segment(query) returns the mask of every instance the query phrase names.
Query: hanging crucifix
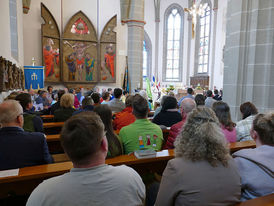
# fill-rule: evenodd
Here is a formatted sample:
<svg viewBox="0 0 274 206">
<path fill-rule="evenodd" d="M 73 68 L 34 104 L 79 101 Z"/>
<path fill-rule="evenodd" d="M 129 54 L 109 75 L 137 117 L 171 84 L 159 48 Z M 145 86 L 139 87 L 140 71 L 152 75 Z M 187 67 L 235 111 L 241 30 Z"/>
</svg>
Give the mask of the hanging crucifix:
<svg viewBox="0 0 274 206">
<path fill-rule="evenodd" d="M 207 3 L 203 5 L 203 4 L 199 3 L 201 4 L 197 5 L 195 0 L 193 0 L 193 4 L 191 8 L 184 8 L 184 11 L 189 13 L 192 17 L 192 39 L 194 39 L 195 34 L 195 30 L 197 22 L 197 14 L 199 17 L 204 15 L 205 9 L 207 7 Z"/>
</svg>

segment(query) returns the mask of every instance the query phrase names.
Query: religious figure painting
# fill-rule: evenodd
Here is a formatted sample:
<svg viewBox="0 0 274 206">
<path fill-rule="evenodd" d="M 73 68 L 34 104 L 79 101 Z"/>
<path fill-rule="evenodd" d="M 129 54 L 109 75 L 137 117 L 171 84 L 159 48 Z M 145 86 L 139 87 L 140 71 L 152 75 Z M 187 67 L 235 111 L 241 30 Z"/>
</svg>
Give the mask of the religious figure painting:
<svg viewBox="0 0 274 206">
<path fill-rule="evenodd" d="M 115 67 L 115 62 L 116 58 L 115 49 L 116 51 L 115 45 L 110 43 L 111 44 L 101 44 L 101 51 L 103 51 L 101 64 L 101 81 L 111 81 L 115 80 L 115 74 L 116 76 Z"/>
<path fill-rule="evenodd" d="M 64 40 L 63 43 L 64 52 L 63 57 L 64 79 L 65 81 L 84 82 L 92 82 L 97 81 L 96 61 L 97 57 L 96 52 L 96 44 L 94 43 L 82 41 L 72 41 Z"/>
<path fill-rule="evenodd" d="M 43 61 L 42 63 L 44 67 L 45 65 L 45 74 L 44 72 L 46 82 L 59 82 L 60 80 L 61 74 L 60 76 L 61 71 L 60 58 L 60 32 L 57 24 L 52 14 L 51 13 L 43 3 L 41 3 L 41 17 L 43 18 L 44 22 L 41 26 L 42 34 L 42 49 Z"/>
<path fill-rule="evenodd" d="M 59 39 L 50 38 L 44 37 L 43 40 L 43 64 L 45 67 L 45 79 L 48 81 L 58 81 L 60 77 L 60 56 L 59 43 Z"/>
</svg>

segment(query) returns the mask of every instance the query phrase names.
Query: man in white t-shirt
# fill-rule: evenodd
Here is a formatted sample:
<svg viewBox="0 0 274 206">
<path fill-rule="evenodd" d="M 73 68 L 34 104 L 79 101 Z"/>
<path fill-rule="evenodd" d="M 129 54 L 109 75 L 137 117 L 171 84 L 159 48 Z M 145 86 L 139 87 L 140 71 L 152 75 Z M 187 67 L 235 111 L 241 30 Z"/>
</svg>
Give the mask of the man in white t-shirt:
<svg viewBox="0 0 274 206">
<path fill-rule="evenodd" d="M 115 167 L 110 165 L 105 165 L 105 160 L 108 150 L 108 143 L 104 131 L 104 126 L 99 116 L 92 112 L 82 112 L 66 121 L 61 134 L 61 141 L 65 151 L 73 163 L 73 167 L 69 173 L 46 180 L 37 187 L 32 193 L 27 202 L 27 206 L 52 205 L 109 205 L 143 205 L 145 198 L 145 187 L 139 175 L 132 169 L 124 165 Z"/>
</svg>

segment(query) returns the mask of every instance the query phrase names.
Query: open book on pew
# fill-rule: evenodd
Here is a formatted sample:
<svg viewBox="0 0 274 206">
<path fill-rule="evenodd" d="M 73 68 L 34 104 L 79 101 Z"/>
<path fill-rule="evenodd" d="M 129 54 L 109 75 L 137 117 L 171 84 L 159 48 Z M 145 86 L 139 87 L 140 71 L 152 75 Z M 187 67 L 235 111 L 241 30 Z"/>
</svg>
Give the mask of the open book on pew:
<svg viewBox="0 0 274 206">
<path fill-rule="evenodd" d="M 139 159 L 148 158 L 156 157 L 157 152 L 153 150 L 149 149 L 143 149 L 145 150 L 140 150 L 134 151 L 134 153 L 135 157 Z"/>
</svg>

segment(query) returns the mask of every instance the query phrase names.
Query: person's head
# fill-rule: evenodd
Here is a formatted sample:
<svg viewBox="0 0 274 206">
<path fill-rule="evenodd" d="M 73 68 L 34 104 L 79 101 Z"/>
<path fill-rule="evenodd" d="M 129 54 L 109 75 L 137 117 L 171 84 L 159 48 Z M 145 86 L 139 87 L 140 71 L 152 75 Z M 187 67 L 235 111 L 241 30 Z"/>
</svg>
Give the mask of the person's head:
<svg viewBox="0 0 274 206">
<path fill-rule="evenodd" d="M 132 107 L 134 96 L 132 95 L 128 95 L 126 98 L 125 103 L 126 107 Z"/>
<path fill-rule="evenodd" d="M 197 106 L 202 105 L 202 106 L 205 105 L 205 99 L 204 95 L 200 94 L 197 94 L 195 97 L 195 101 Z"/>
<path fill-rule="evenodd" d="M 58 94 L 58 101 L 60 101 L 62 96 L 65 94 L 65 90 L 59 90 L 57 96 Z"/>
<path fill-rule="evenodd" d="M 47 89 L 48 93 L 52 93 L 53 87 L 52 86 L 48 86 Z"/>
<path fill-rule="evenodd" d="M 214 102 L 212 108 L 220 122 L 224 127 L 230 131 L 232 131 L 235 126 L 236 126 L 235 123 L 232 122 L 230 113 L 230 109 L 227 103 L 220 101 L 216 101 L 218 102 Z"/>
<path fill-rule="evenodd" d="M 218 95 L 219 93 L 220 92 L 216 89 L 214 89 L 214 95 Z"/>
<path fill-rule="evenodd" d="M 17 92 L 11 92 L 13 93 L 9 93 L 11 94 L 9 95 L 4 99 L 7 100 L 15 100 L 15 98 L 21 93 Z"/>
<path fill-rule="evenodd" d="M 219 124 L 219 121 L 212 109 L 203 107 L 199 108 L 199 107 L 190 112 L 188 116 L 187 120 L 183 127 L 183 129 L 176 139 L 174 144 L 175 146 L 175 153 L 176 157 L 183 157 L 194 162 L 204 160 L 208 161 L 212 166 L 216 166 L 220 163 L 226 166 L 227 164 L 229 152 L 227 147 L 227 143 L 223 133 Z"/>
<path fill-rule="evenodd" d="M 21 127 L 22 129 L 24 122 L 23 113 L 23 109 L 19 102 L 15 100 L 7 100 L 0 104 L 0 125 L 3 127 L 9 127 L 14 126 Z"/>
<path fill-rule="evenodd" d="M 253 139 L 257 142 L 257 137 L 261 143 L 262 144 L 274 146 L 274 113 L 273 111 L 266 114 L 258 114 L 253 121 L 253 125 L 251 131 L 251 135 Z"/>
<path fill-rule="evenodd" d="M 192 88 L 188 88 L 187 91 L 188 94 L 193 95 L 194 93 L 193 89 Z"/>
<path fill-rule="evenodd" d="M 141 90 L 139 93 L 141 96 L 147 100 L 148 100 L 148 96 L 146 91 L 145 90 Z"/>
<path fill-rule="evenodd" d="M 123 91 L 123 94 L 126 98 L 129 94 L 129 92 L 127 91 Z"/>
<path fill-rule="evenodd" d="M 74 95 L 70 93 L 68 93 L 64 94 L 61 98 L 60 102 L 60 106 L 66 108 L 72 108 L 74 105 Z"/>
<path fill-rule="evenodd" d="M 32 97 L 35 93 L 36 92 L 32 89 L 28 89 L 28 92 Z"/>
<path fill-rule="evenodd" d="M 196 106 L 196 104 L 194 100 L 190 98 L 185 98 L 181 103 L 181 112 L 183 116 L 186 115 L 188 115 Z"/>
<path fill-rule="evenodd" d="M 92 112 L 82 112 L 72 117 L 66 121 L 62 129 L 60 137 L 62 146 L 63 146 L 64 150 L 74 164 L 74 167 L 84 167 L 92 164 L 100 159 L 105 158 L 107 154 L 107 141 L 105 137 L 104 129 L 104 125 L 100 117 L 96 113 Z"/>
<path fill-rule="evenodd" d="M 42 98 L 46 98 L 47 92 L 43 90 L 42 89 L 39 93 L 39 94 Z"/>
<path fill-rule="evenodd" d="M 250 116 L 251 115 L 255 115 L 259 112 L 258 111 L 255 105 L 250 102 L 246 102 L 240 105 L 240 110 L 242 114 L 242 119 L 244 119 Z"/>
<path fill-rule="evenodd" d="M 207 90 L 206 95 L 208 97 L 212 97 L 212 91 L 211 90 Z"/>
<path fill-rule="evenodd" d="M 120 143 L 117 137 L 114 133 L 112 123 L 112 112 L 109 106 L 105 104 L 102 104 L 94 108 L 94 112 L 98 114 L 100 117 L 104 125 L 106 133 L 106 135 L 109 145 L 109 150 L 111 154 L 114 154 L 115 151 L 114 150 L 113 145 L 117 145 L 119 148 L 121 154 L 122 152 L 122 148 Z M 119 146 L 120 144 L 120 148 Z"/>
<path fill-rule="evenodd" d="M 168 96 L 166 95 L 164 96 L 162 96 L 160 103 L 161 106 L 163 106 L 164 102 Z"/>
<path fill-rule="evenodd" d="M 107 90 L 111 95 L 112 93 L 112 88 L 108 88 Z"/>
<path fill-rule="evenodd" d="M 176 98 L 175 98 L 171 96 L 167 96 L 164 102 L 163 103 L 162 107 L 162 111 L 165 111 L 169 109 L 175 109 L 177 106 L 177 102 Z"/>
<path fill-rule="evenodd" d="M 95 104 L 94 103 L 91 97 L 90 96 L 86 96 L 82 101 L 82 107 L 83 109 L 88 106 L 91 105 Z"/>
<path fill-rule="evenodd" d="M 75 94 L 75 90 L 71 88 L 70 90 L 69 88 L 69 93 L 73 94 L 74 95 Z"/>
<path fill-rule="evenodd" d="M 99 104 L 100 100 L 100 94 L 96 92 L 95 92 L 93 93 L 92 93 L 91 97 L 93 100 L 94 104 Z"/>
<path fill-rule="evenodd" d="M 137 120 L 138 119 L 143 119 L 147 118 L 148 113 L 149 109 L 148 103 L 147 100 L 140 95 L 138 94 L 137 94 L 135 95 L 134 96 L 132 105 L 133 109 L 133 113 Z"/>
<path fill-rule="evenodd" d="M 103 92 L 102 97 L 103 100 L 105 101 L 109 101 L 110 99 L 110 93 L 108 92 Z"/>
<path fill-rule="evenodd" d="M 122 93 L 122 89 L 119 88 L 115 88 L 114 91 L 114 97 L 119 99 L 121 97 Z"/>
<path fill-rule="evenodd" d="M 33 104 L 32 105 L 31 95 L 28 93 L 22 93 L 18 95 L 17 95 L 15 99 L 15 100 L 19 101 L 19 102 L 24 110 L 30 110 L 32 108 Z"/>
</svg>

